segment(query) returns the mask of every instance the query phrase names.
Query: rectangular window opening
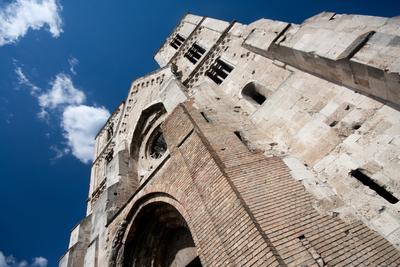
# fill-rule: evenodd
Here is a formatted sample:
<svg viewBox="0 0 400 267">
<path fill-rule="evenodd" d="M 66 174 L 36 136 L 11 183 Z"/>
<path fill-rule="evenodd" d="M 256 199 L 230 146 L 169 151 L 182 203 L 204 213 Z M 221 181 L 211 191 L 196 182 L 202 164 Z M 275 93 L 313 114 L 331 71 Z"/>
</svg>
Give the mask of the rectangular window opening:
<svg viewBox="0 0 400 267">
<path fill-rule="evenodd" d="M 232 66 L 220 59 L 217 59 L 215 62 L 206 73 L 206 75 L 218 85 L 222 83 L 223 81 L 229 74 L 234 68 Z"/>
<path fill-rule="evenodd" d="M 397 203 L 399 200 L 383 187 L 378 184 L 371 178 L 365 174 L 363 173 L 361 169 L 355 169 L 350 172 L 350 175 L 358 180 L 363 184 L 367 186 L 374 191 L 383 198 L 390 203 L 393 204 Z"/>
<path fill-rule="evenodd" d="M 198 61 L 202 56 L 205 52 L 206 50 L 200 46 L 195 43 L 194 43 L 190 49 L 186 52 L 184 56 L 193 64 L 196 64 Z"/>
<path fill-rule="evenodd" d="M 182 45 L 185 40 L 185 38 L 178 34 L 173 38 L 173 39 L 170 44 L 173 48 L 178 49 Z"/>
</svg>

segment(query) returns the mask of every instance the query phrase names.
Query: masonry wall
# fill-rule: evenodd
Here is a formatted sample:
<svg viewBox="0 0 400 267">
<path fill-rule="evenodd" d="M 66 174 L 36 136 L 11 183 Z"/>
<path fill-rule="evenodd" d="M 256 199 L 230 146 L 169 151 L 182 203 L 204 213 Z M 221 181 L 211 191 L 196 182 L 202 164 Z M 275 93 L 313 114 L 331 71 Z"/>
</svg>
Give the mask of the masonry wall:
<svg viewBox="0 0 400 267">
<path fill-rule="evenodd" d="M 398 156 L 400 149 L 400 84 L 398 50 L 399 20 L 355 15 L 339 15 L 325 12 L 307 20 L 301 25 L 262 19 L 248 25 L 235 22 L 229 23 L 205 17 L 186 15 L 154 57 L 162 68 L 134 81 L 125 100 L 98 134 L 89 196 L 87 217 L 73 230 L 68 251 L 60 262 L 60 266 L 124 266 L 128 251 L 134 248 L 126 246 L 134 234 L 140 214 L 154 203 L 167 203 L 175 208 L 187 222 L 203 266 L 252 266 L 347 265 L 351 264 L 399 266 L 400 226 L 400 203 L 391 203 L 351 175 L 354 170 L 360 170 L 395 198 L 400 198 L 400 164 Z M 168 147 L 164 155 L 156 160 L 147 158 L 148 144 L 153 132 L 160 126 Z M 201 46 L 205 50 L 194 62 L 188 60 L 194 44 Z M 229 67 L 222 75 L 220 69 L 210 74 L 221 61 Z M 179 34 L 184 40 L 178 48 L 170 45 Z M 245 92 L 250 87 L 253 96 Z M 113 126 L 112 136 L 107 135 Z"/>
<path fill-rule="evenodd" d="M 346 223 L 336 216 L 321 215 L 312 206 L 313 198 L 302 185 L 291 177 L 290 171 L 281 159 L 274 157 L 266 158 L 262 154 L 250 152 L 235 134 L 226 130 L 223 125 L 217 125 L 206 122 L 199 112 L 189 107 L 178 107 L 165 123 L 165 132 L 171 152 L 171 157 L 157 174 L 134 197 L 125 208 L 107 228 L 115 230 L 122 218 L 132 222 L 135 218 L 131 211 L 140 209 L 133 206 L 142 204 L 147 195 L 153 200 L 171 201 L 186 215 L 203 265 L 208 266 L 230 265 L 251 266 L 276 266 L 280 265 L 297 266 L 304 264 L 310 266 L 359 264 L 372 265 L 386 264 L 395 266 L 399 264 L 400 254 L 391 244 L 360 222 Z M 127 236 L 120 237 L 122 246 Z M 119 258 L 118 264 L 122 265 L 123 259 Z M 115 236 L 111 230 L 108 235 Z M 134 227 L 133 223 L 125 228 Z"/>
<path fill-rule="evenodd" d="M 356 79 L 357 75 L 347 71 L 343 64 L 350 64 L 347 57 L 325 64 L 315 62 L 319 59 L 324 60 L 328 55 L 317 54 L 311 49 L 305 53 L 308 57 L 299 57 L 295 48 L 288 53 L 296 58 L 296 63 L 284 63 L 287 53 L 282 50 L 282 40 L 304 40 L 305 36 L 316 43 L 320 43 L 320 50 L 327 42 L 325 53 L 337 53 L 337 51 L 351 51 L 360 53 L 370 46 L 367 42 L 364 47 L 354 46 L 347 47 L 346 42 L 351 44 L 356 38 L 372 30 L 379 30 L 396 34 L 396 18 L 391 19 L 360 16 L 336 15 L 334 20 L 329 20 L 334 14 L 323 13 L 307 20 L 302 26 L 262 19 L 247 26 L 236 23 L 232 25 L 228 33 L 219 42 L 219 46 L 209 52 L 202 63 L 192 74 L 193 78 L 184 82 L 198 107 L 206 113 L 215 113 L 214 118 L 217 122 L 228 121 L 242 132 L 251 147 L 263 151 L 265 155 L 275 155 L 283 158 L 296 178 L 301 181 L 319 201 L 320 212 L 340 214 L 345 220 L 360 219 L 398 246 L 400 226 L 398 214 L 399 204 L 391 204 L 348 174 L 354 169 L 363 169 L 370 177 L 397 197 L 400 195 L 398 170 L 399 162 L 395 152 L 400 150 L 398 143 L 399 103 L 391 103 L 376 95 L 367 95 L 368 87 L 344 87 L 345 79 L 337 74 L 334 81 L 332 72 L 341 71 L 350 75 Z M 205 75 L 207 68 L 219 57 L 235 67 L 222 84 L 217 85 Z M 267 99 L 262 105 L 255 105 L 244 97 L 242 91 L 249 82 L 258 83 Z M 381 72 L 397 80 L 393 88 L 398 94 L 400 86 L 399 74 L 394 70 L 396 63 L 391 63 L 392 68 L 375 68 L 374 72 Z M 370 72 L 364 72 L 363 80 L 370 80 L 373 90 L 386 90 L 386 86 L 373 82 L 375 76 Z M 321 31 L 330 27 L 330 35 L 321 40 L 317 33 L 321 22 Z M 390 44 L 385 49 L 373 48 L 382 53 L 396 50 L 398 46 L 389 40 Z M 257 126 L 248 128 L 249 120 Z M 351 38 L 346 35 L 350 30 L 354 32 Z M 322 76 L 312 75 L 319 70 Z M 304 44 L 304 49 L 309 49 L 308 45 Z M 372 63 L 374 54 L 370 54 Z M 299 59 L 305 60 L 304 65 Z M 392 102 L 398 101 L 392 98 Z"/>
</svg>

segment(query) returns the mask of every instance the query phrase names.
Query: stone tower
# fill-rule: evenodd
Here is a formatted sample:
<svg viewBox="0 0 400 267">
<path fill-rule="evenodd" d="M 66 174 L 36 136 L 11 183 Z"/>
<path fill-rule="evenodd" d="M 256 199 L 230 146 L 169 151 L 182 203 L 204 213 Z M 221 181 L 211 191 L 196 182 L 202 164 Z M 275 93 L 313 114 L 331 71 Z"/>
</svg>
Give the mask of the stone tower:
<svg viewBox="0 0 400 267">
<path fill-rule="evenodd" d="M 154 57 L 161 68 L 133 81 L 126 100 L 121 103 L 97 135 L 86 216 L 72 231 L 68 250 L 60 261 L 60 267 L 145 266 L 344 266 L 352 265 L 400 266 L 400 33 L 400 17 L 388 18 L 337 14 L 324 12 L 306 20 L 300 25 L 262 19 L 248 25 L 186 14 Z"/>
</svg>

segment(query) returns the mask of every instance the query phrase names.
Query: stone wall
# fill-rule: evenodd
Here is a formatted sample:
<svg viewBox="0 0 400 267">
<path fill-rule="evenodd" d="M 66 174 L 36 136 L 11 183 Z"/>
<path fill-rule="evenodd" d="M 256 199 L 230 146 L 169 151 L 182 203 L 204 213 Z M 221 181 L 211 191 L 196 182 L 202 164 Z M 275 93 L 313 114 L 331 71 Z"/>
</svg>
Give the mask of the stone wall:
<svg viewBox="0 0 400 267">
<path fill-rule="evenodd" d="M 140 262 L 167 262 L 175 252 L 181 263 L 197 257 L 204 266 L 234 265 L 239 266 L 322 266 L 326 265 L 343 266 L 352 264 L 398 266 L 400 258 L 400 203 L 400 157 L 400 90 L 398 41 L 400 25 L 398 18 L 383 18 L 353 15 L 341 15 L 325 12 L 310 18 L 300 25 L 263 19 L 247 25 L 236 22 L 231 23 L 187 14 L 154 56 L 161 68 L 133 82 L 125 102 L 116 111 L 98 135 L 88 203 L 88 215 L 72 232 L 69 250 L 60 261 L 60 266 L 125 266 L 141 256 Z M 171 250 L 164 244 L 155 245 L 171 229 L 189 229 L 196 248 Z M 158 158 L 151 157 L 149 149 L 161 132 L 167 147 Z M 143 218 L 153 218 L 156 222 L 147 228 L 141 227 Z M 139 239 L 148 244 L 141 251 L 135 244 Z M 111 124 L 115 127 L 112 136 L 104 137 Z M 157 226 L 161 232 L 153 238 Z"/>
</svg>

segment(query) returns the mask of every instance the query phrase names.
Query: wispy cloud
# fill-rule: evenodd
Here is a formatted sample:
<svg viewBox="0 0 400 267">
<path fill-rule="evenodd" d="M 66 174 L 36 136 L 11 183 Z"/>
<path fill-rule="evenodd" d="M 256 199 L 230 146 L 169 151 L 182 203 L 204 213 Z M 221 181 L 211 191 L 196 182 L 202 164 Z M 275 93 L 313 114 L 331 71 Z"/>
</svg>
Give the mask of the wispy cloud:
<svg viewBox="0 0 400 267">
<path fill-rule="evenodd" d="M 7 107 L 9 103 L 8 99 L 4 98 L 5 97 L 0 97 L 0 119 L 4 121 L 8 124 L 10 124 L 11 123 L 14 116 L 14 114 L 8 110 L 8 107 Z"/>
<path fill-rule="evenodd" d="M 23 72 L 21 68 L 22 67 L 17 66 L 15 69 L 15 72 L 17 76 L 18 82 L 21 85 L 23 85 L 27 87 L 30 91 L 31 95 L 36 95 L 39 93 L 40 89 L 40 88 L 31 83 L 30 81 Z"/>
<path fill-rule="evenodd" d="M 75 87 L 70 76 L 63 73 L 57 74 L 53 80 L 49 83 L 50 88 L 45 91 L 35 85 L 29 80 L 20 67 L 16 67 L 15 71 L 20 84 L 27 86 L 31 90 L 31 94 L 37 99 L 41 110 L 38 114 L 39 118 L 49 120 L 50 111 L 53 116 L 60 120 L 60 126 L 67 145 L 65 149 L 54 145 L 49 148 L 55 152 L 54 160 L 60 158 L 66 154 L 70 153 L 82 162 L 86 163 L 90 162 L 93 156 L 94 143 L 94 139 L 97 132 L 110 116 L 110 112 L 105 107 L 100 107 L 85 105 L 86 97 L 83 91 Z"/>
<path fill-rule="evenodd" d="M 43 257 L 36 257 L 32 259 L 31 263 L 30 263 L 26 260 L 17 260 L 13 255 L 5 256 L 5 255 L 1 250 L 0 252 L 0 267 L 47 267 L 48 263 L 47 259 Z"/>
<path fill-rule="evenodd" d="M 77 59 L 74 57 L 70 57 L 68 60 L 68 61 L 70 68 L 70 72 L 75 75 L 76 75 L 76 71 L 75 68 L 79 63 L 78 59 Z"/>
<path fill-rule="evenodd" d="M 70 149 L 67 147 L 59 148 L 59 146 L 55 145 L 51 145 L 50 148 L 54 153 L 54 157 L 52 158 L 51 159 L 52 162 L 56 162 L 55 161 L 70 153 Z M 47 133 L 46 134 L 47 137 L 51 134 Z"/>
<path fill-rule="evenodd" d="M 47 26 L 49 31 L 53 37 L 59 37 L 62 31 L 62 20 L 60 15 L 61 7 L 57 1 L 58 0 L 17 0 L 9 4 L 2 9 L 0 9 L 0 46 L 7 44 L 15 43 L 17 41 L 27 33 L 29 29 L 37 30 L 43 27 Z"/>
</svg>

